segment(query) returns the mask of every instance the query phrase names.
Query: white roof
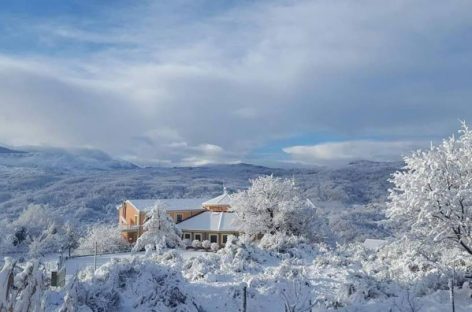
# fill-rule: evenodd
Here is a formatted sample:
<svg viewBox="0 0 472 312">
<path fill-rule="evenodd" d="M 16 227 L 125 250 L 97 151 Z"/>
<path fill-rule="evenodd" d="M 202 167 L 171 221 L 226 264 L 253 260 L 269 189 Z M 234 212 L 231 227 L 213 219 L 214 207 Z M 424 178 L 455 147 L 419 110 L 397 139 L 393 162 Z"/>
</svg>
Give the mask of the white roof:
<svg viewBox="0 0 472 312">
<path fill-rule="evenodd" d="M 364 247 L 368 249 L 376 251 L 385 245 L 387 242 L 386 240 L 376 239 L 366 239 L 363 244 Z"/>
<path fill-rule="evenodd" d="M 141 199 L 135 200 L 137 199 L 126 200 L 129 202 L 139 210 L 145 212 L 151 210 L 158 201 L 164 204 L 167 211 L 190 210 L 197 210 L 202 209 L 202 202 L 206 199 L 198 198 L 184 198 L 180 199 Z"/>
<path fill-rule="evenodd" d="M 225 205 L 230 206 L 231 204 L 231 198 L 229 194 L 228 194 L 225 189 L 224 193 L 218 196 L 202 203 L 203 206 L 220 205 Z"/>
<path fill-rule="evenodd" d="M 239 231 L 235 223 L 237 217 L 235 213 L 229 212 L 218 212 L 206 211 L 195 216 L 185 220 L 177 224 L 178 228 L 184 231 L 218 231 L 237 232 Z"/>
<path fill-rule="evenodd" d="M 167 199 L 159 200 L 164 203 L 168 211 L 179 210 L 194 210 L 203 209 L 202 204 L 202 202 L 206 200 L 207 199 L 199 198 L 187 198 L 183 199 Z"/>
<path fill-rule="evenodd" d="M 141 211 L 148 211 L 152 209 L 157 202 L 159 200 L 153 199 L 141 199 L 139 200 L 133 199 L 131 200 L 126 200 L 126 202 L 130 203 L 137 209 Z"/>
</svg>

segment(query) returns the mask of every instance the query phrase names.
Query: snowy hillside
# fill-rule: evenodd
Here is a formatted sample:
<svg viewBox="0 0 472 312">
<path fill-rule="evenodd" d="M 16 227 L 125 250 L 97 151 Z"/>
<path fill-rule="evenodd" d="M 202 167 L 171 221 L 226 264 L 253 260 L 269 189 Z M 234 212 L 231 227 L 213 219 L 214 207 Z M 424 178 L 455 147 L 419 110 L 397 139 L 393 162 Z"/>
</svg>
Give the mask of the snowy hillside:
<svg viewBox="0 0 472 312">
<path fill-rule="evenodd" d="M 71 151 L 47 149 L 17 153 L 8 153 L 0 154 L 0 217 L 15 218 L 31 203 L 47 205 L 50 210 L 66 217 L 85 222 L 96 222 L 97 219 L 114 221 L 116 216 L 114 208 L 117 203 L 126 198 L 162 198 L 203 197 L 218 195 L 225 185 L 231 192 L 247 187 L 249 179 L 262 175 L 273 174 L 277 176 L 294 177 L 304 190 L 307 196 L 320 206 L 341 207 L 384 199 L 389 185 L 387 181 L 391 173 L 402 166 L 398 163 L 355 162 L 341 168 L 291 169 L 270 168 L 245 164 L 196 167 L 162 168 L 140 168 L 130 163 L 113 159 L 103 152 L 92 150 L 79 150 Z"/>
<path fill-rule="evenodd" d="M 28 148 L 22 151 L 17 151 L 0 147 L 0 166 L 15 168 L 39 168 L 62 171 L 79 170 L 77 171 L 96 170 L 125 169 L 137 168 L 137 166 L 125 161 L 113 159 L 108 155 L 100 150 L 88 149 L 72 149 L 68 150 L 56 148 Z"/>
</svg>

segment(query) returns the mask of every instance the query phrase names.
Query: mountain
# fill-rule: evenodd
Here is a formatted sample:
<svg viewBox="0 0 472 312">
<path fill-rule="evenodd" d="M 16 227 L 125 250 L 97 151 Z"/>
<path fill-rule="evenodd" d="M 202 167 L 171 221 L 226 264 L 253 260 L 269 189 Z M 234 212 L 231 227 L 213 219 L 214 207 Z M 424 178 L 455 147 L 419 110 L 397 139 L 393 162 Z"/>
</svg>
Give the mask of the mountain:
<svg viewBox="0 0 472 312">
<path fill-rule="evenodd" d="M 149 168 L 140 168 L 130 163 L 113 159 L 105 153 L 94 150 L 73 150 L 47 149 L 45 150 L 29 150 L 24 153 L 16 154 L 5 153 L 0 155 L 0 218 L 14 219 L 30 204 L 38 204 L 47 205 L 51 212 L 85 224 L 90 222 L 105 221 L 113 222 L 116 218 L 116 204 L 127 198 L 173 198 L 214 196 L 220 194 L 225 186 L 232 192 L 245 188 L 249 185 L 249 180 L 261 175 L 271 174 L 283 177 L 294 177 L 307 196 L 319 206 L 334 207 L 340 209 L 347 207 L 385 199 L 389 185 L 388 179 L 393 172 L 401 168 L 401 163 L 355 161 L 341 168 L 286 169 L 270 168 L 245 164 L 205 166 L 201 167 Z"/>
<path fill-rule="evenodd" d="M 0 154 L 14 154 L 23 153 L 22 151 L 18 151 L 10 149 L 3 147 L 0 146 Z"/>
<path fill-rule="evenodd" d="M 131 169 L 138 168 L 134 164 L 121 160 L 113 159 L 107 154 L 99 150 L 91 149 L 70 149 L 70 150 L 55 148 L 29 148 L 24 151 L 20 152 L 4 148 L 0 148 L 0 166 L 15 168 L 39 168 L 61 171 L 77 171 L 104 170 Z"/>
</svg>

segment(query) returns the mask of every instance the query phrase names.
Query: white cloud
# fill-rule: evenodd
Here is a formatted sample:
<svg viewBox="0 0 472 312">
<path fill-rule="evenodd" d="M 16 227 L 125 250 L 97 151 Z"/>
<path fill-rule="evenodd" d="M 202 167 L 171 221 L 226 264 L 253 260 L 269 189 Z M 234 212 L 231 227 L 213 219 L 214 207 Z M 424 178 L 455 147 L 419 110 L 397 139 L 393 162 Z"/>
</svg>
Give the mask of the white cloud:
<svg viewBox="0 0 472 312">
<path fill-rule="evenodd" d="M 282 150 L 290 156 L 292 161 L 297 163 L 309 165 L 315 165 L 338 164 L 358 160 L 385 161 L 399 161 L 404 156 L 419 148 L 423 148 L 428 145 L 424 142 L 415 141 L 376 141 L 363 140 L 359 141 L 355 141 L 335 142 L 323 143 L 315 145 L 306 145 L 286 147 Z"/>
<path fill-rule="evenodd" d="M 253 150 L 280 138 L 322 133 L 350 139 L 361 137 L 388 137 L 401 143 L 449 135 L 458 125 L 457 118 L 472 120 L 470 79 L 472 42 L 465 37 L 472 21 L 472 3 L 458 0 L 454 5 L 440 1 L 397 1 L 390 3 L 374 1 L 304 1 L 246 2 L 207 14 L 186 16 L 194 7 L 178 10 L 153 4 L 118 13 L 108 8 L 102 24 L 97 20 L 68 24 L 59 18 L 39 27 L 29 20 L 20 28 L 31 27 L 30 31 L 64 53 L 31 52 L 27 55 L 3 54 L 0 58 L 0 142 L 12 145 L 38 144 L 64 146 L 90 146 L 143 163 L 182 164 L 246 161 Z M 285 150 L 301 161 L 313 162 L 309 154 L 322 161 L 334 156 L 327 146 L 313 150 L 293 147 Z M 365 157 L 383 159 L 388 157 L 364 144 Z M 392 143 L 384 148 L 392 154 L 403 149 Z M 352 158 L 363 156 L 352 147 L 350 151 L 341 150 Z M 88 24 L 98 26 L 92 30 L 83 26 Z"/>
</svg>

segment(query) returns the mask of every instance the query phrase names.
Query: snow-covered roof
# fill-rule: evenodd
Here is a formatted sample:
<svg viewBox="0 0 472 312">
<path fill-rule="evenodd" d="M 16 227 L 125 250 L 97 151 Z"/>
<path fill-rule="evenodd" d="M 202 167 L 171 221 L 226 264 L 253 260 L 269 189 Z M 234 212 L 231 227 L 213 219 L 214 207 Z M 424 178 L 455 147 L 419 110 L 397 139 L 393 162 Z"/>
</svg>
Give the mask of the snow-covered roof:
<svg viewBox="0 0 472 312">
<path fill-rule="evenodd" d="M 235 232 L 239 231 L 235 223 L 237 217 L 235 213 L 227 212 L 218 212 L 206 211 L 195 216 L 185 220 L 177 224 L 177 227 L 184 231 L 216 231 Z"/>
<path fill-rule="evenodd" d="M 146 212 L 151 210 L 158 201 L 164 204 L 167 211 L 191 210 L 195 210 L 202 209 L 202 202 L 206 199 L 198 198 L 182 198 L 180 199 L 138 199 L 134 199 L 126 200 L 129 202 L 139 210 Z"/>
<path fill-rule="evenodd" d="M 231 197 L 224 189 L 224 193 L 216 197 L 206 201 L 201 205 L 206 206 L 210 206 L 214 205 L 223 206 L 230 206 L 231 204 Z"/>
<path fill-rule="evenodd" d="M 137 209 L 141 211 L 149 211 L 153 208 L 157 201 L 156 199 L 130 199 L 132 200 L 127 200 L 125 201 L 131 204 Z"/>
<path fill-rule="evenodd" d="M 366 239 L 363 244 L 364 247 L 368 249 L 376 251 L 385 245 L 387 242 L 386 240 L 376 239 Z"/>
<path fill-rule="evenodd" d="M 168 211 L 179 210 L 190 210 L 203 209 L 202 206 L 202 202 L 206 200 L 207 199 L 197 198 L 186 198 L 184 199 L 165 199 L 161 200 L 165 205 Z"/>
</svg>

